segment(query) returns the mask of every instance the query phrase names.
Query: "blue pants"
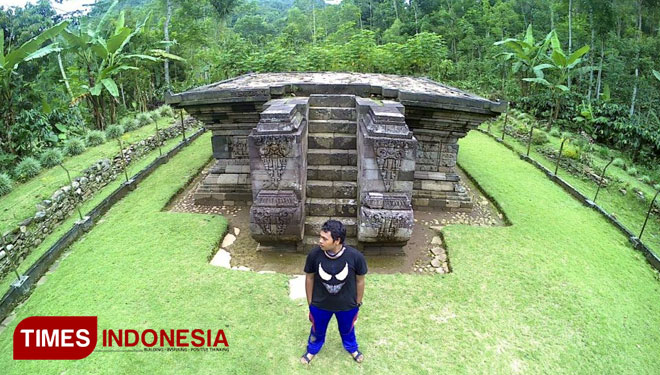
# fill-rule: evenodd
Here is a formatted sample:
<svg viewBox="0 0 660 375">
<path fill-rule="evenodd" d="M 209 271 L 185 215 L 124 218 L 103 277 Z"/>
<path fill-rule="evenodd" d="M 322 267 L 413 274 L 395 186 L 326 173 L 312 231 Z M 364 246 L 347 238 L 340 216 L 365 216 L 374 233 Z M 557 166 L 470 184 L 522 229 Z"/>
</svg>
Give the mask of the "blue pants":
<svg viewBox="0 0 660 375">
<path fill-rule="evenodd" d="M 328 324 L 333 314 L 336 316 L 339 330 L 344 348 L 350 353 L 352 353 L 358 350 L 354 326 L 358 316 L 359 308 L 355 308 L 347 311 L 329 311 L 310 305 L 309 319 L 312 325 L 308 341 L 307 351 L 311 354 L 316 355 L 321 349 L 325 341 L 326 332 Z"/>
</svg>

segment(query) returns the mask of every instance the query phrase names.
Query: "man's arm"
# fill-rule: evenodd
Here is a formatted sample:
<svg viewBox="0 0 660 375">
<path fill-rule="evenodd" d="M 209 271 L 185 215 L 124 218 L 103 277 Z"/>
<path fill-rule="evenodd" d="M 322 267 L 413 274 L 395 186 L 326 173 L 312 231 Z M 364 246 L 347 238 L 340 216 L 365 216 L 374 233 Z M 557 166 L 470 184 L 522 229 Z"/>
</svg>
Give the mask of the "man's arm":
<svg viewBox="0 0 660 375">
<path fill-rule="evenodd" d="M 362 303 L 365 285 L 365 275 L 356 275 L 356 280 L 357 298 L 357 302 L 358 304 Z"/>
<path fill-rule="evenodd" d="M 314 285 L 314 273 L 306 273 L 305 288 L 308 305 L 311 305 Z"/>
</svg>

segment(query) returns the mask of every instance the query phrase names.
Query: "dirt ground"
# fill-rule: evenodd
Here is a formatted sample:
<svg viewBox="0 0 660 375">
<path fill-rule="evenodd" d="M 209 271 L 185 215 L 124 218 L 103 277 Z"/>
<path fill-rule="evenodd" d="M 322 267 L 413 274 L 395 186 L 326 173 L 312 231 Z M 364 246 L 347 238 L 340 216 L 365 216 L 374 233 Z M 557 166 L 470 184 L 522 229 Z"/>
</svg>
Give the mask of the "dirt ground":
<svg viewBox="0 0 660 375">
<path fill-rule="evenodd" d="M 445 273 L 451 271 L 451 249 L 445 250 L 440 233 L 442 227 L 451 224 L 462 224 L 484 226 L 506 226 L 506 220 L 493 204 L 481 192 L 459 168 L 459 174 L 475 204 L 472 212 L 449 212 L 415 209 L 413 235 L 404 248 L 405 255 L 397 256 L 372 255 L 366 257 L 370 273 Z M 193 194 L 199 184 L 207 174 L 212 164 L 209 164 L 172 202 L 166 209 L 175 212 L 187 212 L 224 215 L 229 221 L 229 234 L 239 233 L 234 243 L 225 249 L 231 254 L 231 267 L 245 266 L 255 271 L 271 271 L 288 274 L 301 274 L 305 260 L 306 254 L 298 253 L 277 253 L 257 250 L 258 244 L 249 234 L 249 207 L 241 206 L 214 206 L 194 205 Z M 443 266 L 431 265 L 432 260 L 438 256 L 438 251 L 441 251 L 440 257 L 445 261 Z M 434 248 L 435 254 L 430 250 Z"/>
</svg>

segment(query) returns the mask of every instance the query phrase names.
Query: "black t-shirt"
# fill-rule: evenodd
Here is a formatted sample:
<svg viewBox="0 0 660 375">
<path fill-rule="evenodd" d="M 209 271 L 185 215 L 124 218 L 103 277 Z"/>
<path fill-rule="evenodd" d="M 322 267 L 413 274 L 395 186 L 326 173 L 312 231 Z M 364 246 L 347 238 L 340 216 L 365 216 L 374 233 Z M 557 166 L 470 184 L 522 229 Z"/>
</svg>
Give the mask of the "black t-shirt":
<svg viewBox="0 0 660 375">
<path fill-rule="evenodd" d="M 329 258 L 319 246 L 315 246 L 310 252 L 307 257 L 304 271 L 307 273 L 314 273 L 314 286 L 311 304 L 319 308 L 331 311 L 345 311 L 357 307 L 357 300 L 356 275 L 365 275 L 367 272 L 367 265 L 364 256 L 357 250 L 349 246 L 345 246 L 345 250 L 338 258 L 334 259 Z"/>
</svg>

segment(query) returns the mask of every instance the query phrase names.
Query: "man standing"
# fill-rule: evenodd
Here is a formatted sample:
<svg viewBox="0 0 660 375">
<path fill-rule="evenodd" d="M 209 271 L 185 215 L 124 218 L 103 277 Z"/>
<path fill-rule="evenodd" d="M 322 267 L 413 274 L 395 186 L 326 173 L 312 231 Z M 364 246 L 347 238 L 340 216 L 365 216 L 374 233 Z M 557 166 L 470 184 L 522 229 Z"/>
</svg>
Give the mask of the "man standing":
<svg viewBox="0 0 660 375">
<path fill-rule="evenodd" d="M 309 316 L 312 325 L 308 341 L 307 351 L 301 358 L 302 364 L 308 364 L 321 349 L 324 343 L 327 327 L 332 315 L 336 316 L 339 330 L 344 348 L 348 351 L 356 362 L 363 362 L 364 356 L 358 349 L 354 326 L 358 316 L 359 309 L 362 304 L 367 266 L 364 256 L 357 250 L 349 246 L 344 245 L 346 230 L 342 223 L 336 220 L 329 220 L 323 224 L 320 234 L 319 245 L 311 250 L 307 257 L 304 270 L 306 274 L 306 294 L 310 311 Z"/>
</svg>

